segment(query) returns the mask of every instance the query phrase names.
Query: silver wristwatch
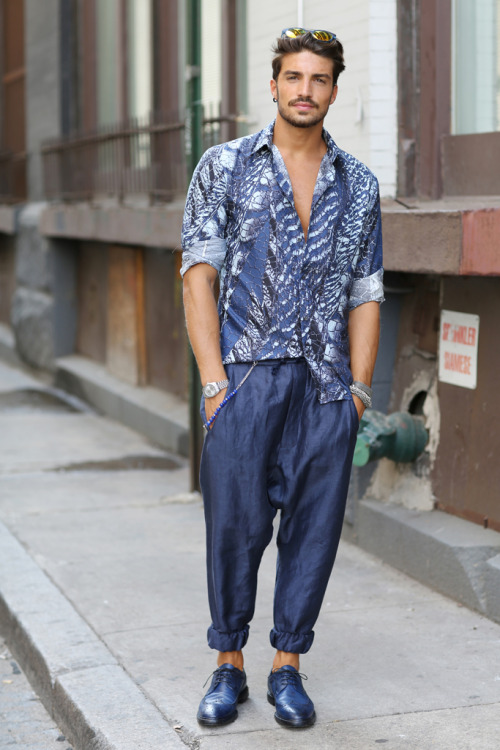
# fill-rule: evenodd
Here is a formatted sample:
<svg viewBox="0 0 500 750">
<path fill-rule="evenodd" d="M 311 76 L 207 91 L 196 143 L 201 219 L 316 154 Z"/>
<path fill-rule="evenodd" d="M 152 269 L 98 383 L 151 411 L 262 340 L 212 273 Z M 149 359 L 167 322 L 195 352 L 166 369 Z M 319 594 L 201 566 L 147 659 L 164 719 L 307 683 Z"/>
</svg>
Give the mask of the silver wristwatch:
<svg viewBox="0 0 500 750">
<path fill-rule="evenodd" d="M 210 382 L 205 385 L 202 390 L 203 396 L 206 398 L 211 398 L 217 395 L 218 393 L 229 385 L 229 379 L 215 382 Z"/>
</svg>

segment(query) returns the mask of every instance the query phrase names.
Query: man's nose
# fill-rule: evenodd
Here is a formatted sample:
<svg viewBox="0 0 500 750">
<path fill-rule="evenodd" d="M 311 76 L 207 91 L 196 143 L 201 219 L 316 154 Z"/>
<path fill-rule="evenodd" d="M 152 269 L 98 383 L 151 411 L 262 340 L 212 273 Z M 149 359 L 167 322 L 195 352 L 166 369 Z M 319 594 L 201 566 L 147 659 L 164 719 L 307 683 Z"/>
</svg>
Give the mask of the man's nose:
<svg viewBox="0 0 500 750">
<path fill-rule="evenodd" d="M 312 81 L 308 79 L 305 78 L 301 79 L 301 84 L 299 88 L 299 95 L 305 98 L 312 98 Z"/>
</svg>

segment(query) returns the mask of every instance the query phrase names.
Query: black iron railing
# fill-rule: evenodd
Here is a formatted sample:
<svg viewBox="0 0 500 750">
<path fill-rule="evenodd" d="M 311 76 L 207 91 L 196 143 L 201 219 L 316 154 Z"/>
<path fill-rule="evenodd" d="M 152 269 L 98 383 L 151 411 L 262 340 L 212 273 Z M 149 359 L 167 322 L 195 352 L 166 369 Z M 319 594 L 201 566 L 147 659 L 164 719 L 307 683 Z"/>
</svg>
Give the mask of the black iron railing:
<svg viewBox="0 0 500 750">
<path fill-rule="evenodd" d="M 45 141 L 41 149 L 44 171 L 45 197 L 51 200 L 74 201 L 97 200 L 101 198 L 112 197 L 120 201 L 136 196 L 147 196 L 149 203 L 167 202 L 186 194 L 186 124 L 188 118 L 168 118 L 157 115 L 151 115 L 143 120 L 133 119 L 123 123 L 101 128 L 92 133 L 78 134 Z M 226 139 L 225 135 L 230 132 L 238 118 L 207 112 L 203 120 L 203 147 L 207 148 Z"/>
<path fill-rule="evenodd" d="M 122 201 L 126 196 L 135 194 L 148 195 L 151 202 L 171 200 L 185 189 L 184 144 L 184 123 L 151 116 L 145 120 L 132 119 L 125 123 L 100 128 L 93 133 L 79 134 L 46 141 L 41 148 L 44 168 L 45 194 L 47 198 L 68 201 L 84 201 L 112 195 Z"/>
</svg>

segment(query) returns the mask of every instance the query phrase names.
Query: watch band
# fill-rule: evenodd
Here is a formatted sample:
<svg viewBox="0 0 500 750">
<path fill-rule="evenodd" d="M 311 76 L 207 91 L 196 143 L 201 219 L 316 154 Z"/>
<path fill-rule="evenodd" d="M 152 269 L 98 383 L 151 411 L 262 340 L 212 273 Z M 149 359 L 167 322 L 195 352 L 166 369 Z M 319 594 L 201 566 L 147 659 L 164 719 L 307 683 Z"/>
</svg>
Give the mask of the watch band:
<svg viewBox="0 0 500 750">
<path fill-rule="evenodd" d="M 202 392 L 205 398 L 212 398 L 229 385 L 229 380 L 225 378 L 225 380 L 209 382 L 202 388 Z"/>
</svg>

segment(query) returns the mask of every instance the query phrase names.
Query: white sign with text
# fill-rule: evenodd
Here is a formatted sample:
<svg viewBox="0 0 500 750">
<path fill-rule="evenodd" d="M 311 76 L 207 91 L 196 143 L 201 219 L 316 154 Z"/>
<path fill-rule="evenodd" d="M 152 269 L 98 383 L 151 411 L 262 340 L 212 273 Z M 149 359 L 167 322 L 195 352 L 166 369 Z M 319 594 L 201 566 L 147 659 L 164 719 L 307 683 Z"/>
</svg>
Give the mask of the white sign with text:
<svg viewBox="0 0 500 750">
<path fill-rule="evenodd" d="M 470 314 L 442 310 L 441 317 L 439 353 L 439 381 L 475 390 L 477 383 L 477 365 L 479 322 L 479 316 Z"/>
</svg>

